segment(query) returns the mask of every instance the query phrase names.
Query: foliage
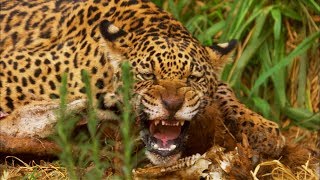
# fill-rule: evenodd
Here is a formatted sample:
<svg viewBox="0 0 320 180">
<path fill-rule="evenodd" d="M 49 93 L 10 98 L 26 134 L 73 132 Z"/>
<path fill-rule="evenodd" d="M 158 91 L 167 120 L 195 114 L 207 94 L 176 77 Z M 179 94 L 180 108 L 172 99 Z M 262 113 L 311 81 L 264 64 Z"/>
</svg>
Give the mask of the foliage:
<svg viewBox="0 0 320 180">
<path fill-rule="evenodd" d="M 124 178 L 127 180 L 131 179 L 131 173 L 134 165 L 132 156 L 134 145 L 134 132 L 132 126 L 133 128 L 134 122 L 134 116 L 132 110 L 132 106 L 130 102 L 131 98 L 133 82 L 133 77 L 130 70 L 130 66 L 128 62 L 124 62 L 122 66 L 122 79 L 123 85 L 121 89 L 121 93 L 123 97 L 122 116 L 122 120 L 120 124 L 120 128 L 122 137 L 123 147 L 124 151 L 122 155 L 123 163 L 122 171 L 123 169 Z"/>
<path fill-rule="evenodd" d="M 77 179 L 77 177 L 83 176 L 81 169 L 90 166 L 90 162 L 94 162 L 94 166 L 91 170 L 86 172 L 87 178 L 101 179 L 104 170 L 103 166 L 108 165 L 105 163 L 100 163 L 100 157 L 99 152 L 100 150 L 97 132 L 97 123 L 95 111 L 92 104 L 92 98 L 89 77 L 86 72 L 82 72 L 82 75 L 86 90 L 88 102 L 88 112 L 87 110 L 88 118 L 87 123 L 89 135 L 82 133 L 75 138 L 73 133 L 74 127 L 75 129 L 77 123 L 81 120 L 81 115 L 76 112 L 69 112 L 67 108 L 67 75 L 65 74 L 62 78 L 62 85 L 60 89 L 61 100 L 60 105 L 60 112 L 56 113 L 60 115 L 57 127 L 57 136 L 53 138 L 59 144 L 62 149 L 62 151 L 59 157 L 62 164 L 64 166 L 67 168 L 68 174 L 70 179 Z M 79 148 L 76 153 L 72 146 L 75 142 Z M 77 140 L 75 141 L 71 140 L 74 138 Z"/>
<path fill-rule="evenodd" d="M 59 120 L 57 126 L 57 135 L 53 137 L 63 150 L 59 156 L 62 165 L 66 167 L 70 179 L 76 179 L 79 177 L 85 177 L 85 179 L 101 179 L 105 176 L 104 172 L 110 167 L 115 168 L 121 173 L 124 179 L 131 179 L 131 173 L 134 166 L 136 164 L 133 159 L 134 142 L 135 136 L 132 129 L 134 117 L 132 112 L 132 108 L 130 103 L 132 86 L 133 80 L 130 71 L 130 67 L 128 61 L 122 64 L 122 76 L 123 86 L 119 89 L 123 97 L 123 104 L 119 105 L 119 107 L 122 111 L 122 117 L 119 123 L 121 129 L 115 128 L 115 132 L 120 131 L 123 146 L 119 149 L 123 149 L 123 152 L 115 152 L 114 149 L 116 143 L 120 143 L 112 139 L 106 139 L 106 147 L 101 147 L 99 124 L 97 118 L 97 114 L 94 106 L 89 74 L 85 71 L 82 72 L 82 79 L 85 85 L 87 100 L 87 112 L 85 112 L 87 119 L 87 125 L 88 133 L 84 133 L 82 132 L 74 137 L 74 129 L 76 125 L 84 116 L 79 112 L 69 112 L 67 106 L 67 75 L 65 74 L 62 79 L 62 85 L 60 91 L 61 98 L 60 103 L 60 109 L 57 113 L 59 116 Z M 120 158 L 120 167 L 115 167 L 111 159 Z M 101 158 L 103 156 L 101 153 L 105 152 L 108 160 Z M 107 123 L 109 128 L 114 126 Z M 76 144 L 77 149 L 75 149 L 75 145 Z"/>
<path fill-rule="evenodd" d="M 245 103 L 248 107 L 277 122 L 289 118 L 297 125 L 314 130 L 320 129 L 319 96 L 319 80 L 320 64 L 319 39 L 320 35 L 319 26 L 320 4 L 313 0 L 299 1 L 286 1 L 250 0 L 244 1 L 236 0 L 232 1 L 204 0 L 172 0 L 162 1 L 154 0 L 156 4 L 171 12 L 178 20 L 182 22 L 191 33 L 205 45 L 211 45 L 218 42 L 223 42 L 233 39 L 237 39 L 239 44 L 235 54 L 235 62 L 226 66 L 220 78 L 232 86 L 240 100 Z"/>
</svg>

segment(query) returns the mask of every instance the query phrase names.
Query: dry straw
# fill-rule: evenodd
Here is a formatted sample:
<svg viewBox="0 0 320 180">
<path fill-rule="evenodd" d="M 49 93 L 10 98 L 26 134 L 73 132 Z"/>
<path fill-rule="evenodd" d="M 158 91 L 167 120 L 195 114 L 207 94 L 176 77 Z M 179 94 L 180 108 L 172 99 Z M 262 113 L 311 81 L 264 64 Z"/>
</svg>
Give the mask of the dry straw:
<svg viewBox="0 0 320 180">
<path fill-rule="evenodd" d="M 273 170 L 269 173 L 262 175 L 262 177 L 266 177 L 268 176 L 275 180 L 318 180 L 320 175 L 316 173 L 316 170 L 319 169 L 319 162 L 316 166 L 318 167 L 311 167 L 309 163 L 309 159 L 304 165 L 302 165 L 295 170 L 293 170 L 283 164 L 278 160 L 270 160 L 272 161 L 268 161 L 261 163 L 257 166 L 256 167 L 253 172 L 251 171 L 252 178 L 255 180 L 260 180 L 257 176 L 259 171 L 261 167 L 266 166 L 272 166 Z"/>
<path fill-rule="evenodd" d="M 26 163 L 22 160 L 16 157 L 12 156 L 7 156 L 6 159 L 11 158 L 12 162 L 10 166 L 6 164 L 0 166 L 1 171 L 0 172 L 0 180 L 2 180 L 21 179 L 23 177 L 26 179 L 48 179 L 52 180 L 59 179 L 67 179 L 67 171 L 65 167 L 62 167 L 58 164 L 41 161 L 39 165 L 34 161 L 32 161 L 30 165 Z M 15 160 L 17 160 L 21 165 L 15 165 Z"/>
</svg>

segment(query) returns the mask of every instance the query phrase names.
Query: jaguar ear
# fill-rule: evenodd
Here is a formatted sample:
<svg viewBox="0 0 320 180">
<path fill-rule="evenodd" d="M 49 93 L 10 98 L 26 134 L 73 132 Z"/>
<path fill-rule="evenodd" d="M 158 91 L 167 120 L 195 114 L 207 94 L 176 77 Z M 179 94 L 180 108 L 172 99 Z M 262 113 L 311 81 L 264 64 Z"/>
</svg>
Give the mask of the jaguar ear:
<svg viewBox="0 0 320 180">
<path fill-rule="evenodd" d="M 206 48 L 208 52 L 211 57 L 212 62 L 213 66 L 217 68 L 218 69 L 222 69 L 228 61 L 228 60 L 230 56 L 233 52 L 237 44 L 237 40 L 234 39 L 226 43 L 216 44 L 215 44 L 210 47 L 206 47 Z"/>
<path fill-rule="evenodd" d="M 127 32 L 119 28 L 107 20 L 103 20 L 100 24 L 100 31 L 103 37 L 107 40 L 111 42 L 115 42 L 118 39 L 122 37 L 127 35 Z"/>
<path fill-rule="evenodd" d="M 124 60 L 128 59 L 127 58 L 126 55 L 129 51 L 130 46 L 131 48 L 131 43 L 129 39 L 130 39 L 131 35 L 122 29 L 116 26 L 112 23 L 107 20 L 102 20 L 99 26 L 99 29 L 102 37 L 104 37 L 100 39 L 100 44 L 101 48 L 106 48 L 105 51 L 110 58 L 111 60 L 111 64 L 112 64 L 114 68 L 118 68 L 120 63 Z"/>
</svg>

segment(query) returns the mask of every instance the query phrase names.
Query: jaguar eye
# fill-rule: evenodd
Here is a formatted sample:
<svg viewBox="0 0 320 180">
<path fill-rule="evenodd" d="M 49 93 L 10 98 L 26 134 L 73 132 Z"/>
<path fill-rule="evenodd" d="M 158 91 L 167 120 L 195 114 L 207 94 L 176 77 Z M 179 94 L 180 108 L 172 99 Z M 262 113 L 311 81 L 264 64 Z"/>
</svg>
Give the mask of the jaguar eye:
<svg viewBox="0 0 320 180">
<path fill-rule="evenodd" d="M 196 75 L 191 75 L 188 77 L 188 81 L 199 81 L 201 77 L 195 76 Z"/>
<path fill-rule="evenodd" d="M 141 74 L 142 78 L 145 80 L 154 80 L 155 79 L 155 75 L 152 73 L 143 73 L 145 74 Z"/>
</svg>

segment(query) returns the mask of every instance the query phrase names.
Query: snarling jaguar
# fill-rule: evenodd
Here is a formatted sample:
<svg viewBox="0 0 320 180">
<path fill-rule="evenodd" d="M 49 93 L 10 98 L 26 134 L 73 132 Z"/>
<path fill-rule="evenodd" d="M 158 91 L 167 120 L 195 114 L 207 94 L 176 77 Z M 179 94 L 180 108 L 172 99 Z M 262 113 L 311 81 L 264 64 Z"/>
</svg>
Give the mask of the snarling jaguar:
<svg viewBox="0 0 320 180">
<path fill-rule="evenodd" d="M 50 127 L 55 125 L 57 118 L 53 111 L 57 109 L 59 104 L 59 91 L 63 72 L 68 74 L 68 105 L 74 109 L 85 108 L 86 96 L 86 89 L 81 77 L 83 71 L 89 72 L 94 99 L 100 119 L 114 118 L 110 114 L 104 113 L 120 99 L 117 90 L 121 85 L 121 64 L 125 61 L 129 61 L 135 79 L 132 102 L 140 125 L 140 135 L 147 149 L 146 154 L 154 164 L 165 164 L 180 157 L 188 140 L 188 132 L 192 130 L 190 124 L 212 104 L 217 104 L 222 118 L 236 126 L 235 136 L 245 133 L 255 149 L 271 153 L 277 153 L 283 145 L 283 139 L 276 124 L 263 118 L 247 109 L 237 102 L 235 97 L 230 95 L 231 90 L 218 80 L 219 71 L 227 61 L 229 55 L 236 46 L 236 41 L 232 39 L 229 43 L 217 44 L 210 47 L 203 46 L 188 32 L 186 28 L 171 15 L 147 0 L 39 0 L 35 1 L 21 0 L 1 0 L 0 27 L 0 86 L 1 90 L 0 103 L 0 111 L 2 115 L 0 122 L 1 132 L 14 137 L 25 137 L 32 136 L 45 137 L 53 132 L 43 130 L 49 126 L 42 122 L 51 122 Z M 28 124 L 27 128 L 22 128 L 24 123 Z M 213 113 L 212 120 L 216 119 Z"/>
</svg>

